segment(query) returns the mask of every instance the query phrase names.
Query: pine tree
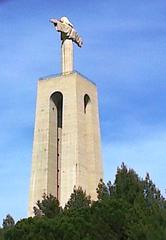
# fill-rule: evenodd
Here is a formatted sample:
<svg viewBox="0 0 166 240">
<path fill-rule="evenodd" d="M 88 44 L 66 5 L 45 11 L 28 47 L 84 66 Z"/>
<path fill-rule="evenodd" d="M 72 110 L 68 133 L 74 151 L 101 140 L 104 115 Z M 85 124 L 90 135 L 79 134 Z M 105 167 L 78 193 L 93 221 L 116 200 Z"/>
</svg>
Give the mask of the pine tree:
<svg viewBox="0 0 166 240">
<path fill-rule="evenodd" d="M 6 229 L 14 226 L 15 224 L 15 222 L 13 218 L 9 213 L 4 220 L 3 218 L 3 224 L 2 224 L 4 229 Z"/>
<path fill-rule="evenodd" d="M 43 198 L 42 201 L 40 201 L 38 200 L 36 204 L 38 206 L 36 207 L 35 205 L 34 209 L 33 207 L 35 216 L 45 216 L 49 218 L 52 218 L 58 215 L 61 211 L 62 210 L 60 206 L 59 205 L 59 201 L 52 195 L 51 194 L 49 195 L 44 194 L 42 198 Z"/>
<path fill-rule="evenodd" d="M 85 191 L 80 187 L 77 188 L 79 189 L 74 188 L 73 193 L 71 195 L 69 200 L 65 206 L 65 210 L 72 209 L 86 208 L 90 206 L 91 202 L 90 196 L 87 196 Z"/>
</svg>

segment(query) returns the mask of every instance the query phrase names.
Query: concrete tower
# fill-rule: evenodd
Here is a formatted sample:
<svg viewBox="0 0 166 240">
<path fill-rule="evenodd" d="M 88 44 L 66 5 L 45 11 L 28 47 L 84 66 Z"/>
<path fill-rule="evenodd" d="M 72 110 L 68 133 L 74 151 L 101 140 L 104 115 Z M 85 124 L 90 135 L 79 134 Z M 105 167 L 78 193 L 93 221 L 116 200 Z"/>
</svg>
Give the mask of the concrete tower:
<svg viewBox="0 0 166 240">
<path fill-rule="evenodd" d="M 51 19 L 57 30 L 61 32 L 62 48 L 62 74 L 40 79 L 38 83 L 36 114 L 33 149 L 31 181 L 30 186 L 30 194 L 28 216 L 33 215 L 33 207 L 39 199 L 40 201 L 44 193 L 55 195 L 58 199 L 63 207 L 73 191 L 74 186 L 80 186 L 94 199 L 96 199 L 96 188 L 102 175 L 102 162 L 101 157 L 100 134 L 97 93 L 95 84 L 87 79 L 79 73 L 73 70 L 73 41 L 81 47 L 82 41 L 76 32 L 72 36 L 68 36 L 66 29 L 74 31 L 73 25 L 69 22 L 65 22 L 62 17 L 61 20 Z"/>
</svg>

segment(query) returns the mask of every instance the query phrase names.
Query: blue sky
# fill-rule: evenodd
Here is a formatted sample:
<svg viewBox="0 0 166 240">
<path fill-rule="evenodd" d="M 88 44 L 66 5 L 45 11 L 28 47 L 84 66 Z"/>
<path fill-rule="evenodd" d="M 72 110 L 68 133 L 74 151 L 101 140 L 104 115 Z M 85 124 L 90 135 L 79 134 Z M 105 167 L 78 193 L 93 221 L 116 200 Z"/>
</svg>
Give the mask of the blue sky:
<svg viewBox="0 0 166 240">
<path fill-rule="evenodd" d="M 109 178 L 113 181 L 117 166 L 124 162 L 131 168 L 135 169 L 142 178 L 148 171 L 152 179 L 165 195 L 166 182 L 165 178 L 166 168 L 166 112 L 165 108 L 166 96 L 166 0 L 148 0 L 144 1 L 136 0 L 107 0 L 103 1 L 99 0 L 93 1 L 86 0 L 82 1 L 30 0 L 0 0 L 0 107 L 0 125 L 1 129 L 0 148 L 0 189 L 1 193 L 0 202 L 0 221 L 9 213 L 16 219 L 25 217 L 27 213 L 27 208 L 33 135 L 37 80 L 43 76 L 60 72 L 60 45 L 59 36 L 47 20 L 52 17 L 68 16 L 75 25 L 77 30 L 84 40 L 84 45 L 82 49 L 75 46 L 75 69 L 82 73 L 97 84 L 99 97 L 102 144 L 105 178 L 106 182 Z"/>
</svg>

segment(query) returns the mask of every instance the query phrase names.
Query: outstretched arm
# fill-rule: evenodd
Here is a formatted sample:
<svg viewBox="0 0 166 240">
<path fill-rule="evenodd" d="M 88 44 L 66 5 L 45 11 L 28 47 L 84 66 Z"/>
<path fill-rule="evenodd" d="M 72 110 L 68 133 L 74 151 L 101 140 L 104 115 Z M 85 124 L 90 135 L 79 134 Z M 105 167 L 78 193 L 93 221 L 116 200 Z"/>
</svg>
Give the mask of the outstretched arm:
<svg viewBox="0 0 166 240">
<path fill-rule="evenodd" d="M 57 25 L 58 20 L 54 18 L 51 18 L 49 21 L 55 25 Z"/>
</svg>

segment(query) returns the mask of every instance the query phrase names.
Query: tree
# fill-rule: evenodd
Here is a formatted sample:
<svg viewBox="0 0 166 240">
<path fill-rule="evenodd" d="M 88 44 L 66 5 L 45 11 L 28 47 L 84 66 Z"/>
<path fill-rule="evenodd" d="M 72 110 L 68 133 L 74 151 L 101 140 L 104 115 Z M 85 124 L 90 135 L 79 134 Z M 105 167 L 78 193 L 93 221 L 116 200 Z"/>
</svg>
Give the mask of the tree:
<svg viewBox="0 0 166 240">
<path fill-rule="evenodd" d="M 48 196 L 44 195 L 43 200 L 37 202 L 37 207 L 34 208 L 37 217 L 20 220 L 13 228 L 4 229 L 4 240 L 55 240 L 55 239 L 62 240 L 110 240 L 161 240 L 166 239 L 166 200 L 161 196 L 160 192 L 156 187 L 148 175 L 143 179 L 140 178 L 133 169 L 129 169 L 123 164 L 117 171 L 114 183 L 109 182 L 106 184 L 101 180 L 97 188 L 98 200 L 91 202 L 90 197 L 86 195 L 86 192 L 80 187 L 77 189 L 75 188 L 70 198 L 65 207 L 64 211 L 59 207 L 59 203 L 56 198 L 51 195 Z"/>
<path fill-rule="evenodd" d="M 38 207 L 34 206 L 34 212 L 35 216 L 42 217 L 40 216 L 45 216 L 49 218 L 52 218 L 58 215 L 61 211 L 62 210 L 60 206 L 59 205 L 59 201 L 52 195 L 51 194 L 49 195 L 44 194 L 42 198 L 43 198 L 42 201 L 38 200 L 36 204 L 37 206 Z"/>
<path fill-rule="evenodd" d="M 137 201 L 137 199 L 141 197 L 143 198 L 144 188 L 144 184 L 142 179 L 140 179 L 136 172 L 132 169 L 128 169 L 123 162 L 120 169 L 119 167 L 117 170 L 117 173 L 115 178 L 114 187 L 114 193 L 118 198 L 122 198 L 129 202 L 130 204 L 134 204 L 135 201 Z"/>
<path fill-rule="evenodd" d="M 2 224 L 4 229 L 6 229 L 14 226 L 15 224 L 15 222 L 13 218 L 9 213 L 4 220 L 3 218 L 3 224 Z"/>
<path fill-rule="evenodd" d="M 110 195 L 109 190 L 107 186 L 103 181 L 101 178 L 100 181 L 98 185 L 98 188 L 96 189 L 97 195 L 98 200 L 103 200 L 109 197 Z"/>
<path fill-rule="evenodd" d="M 0 240 L 4 240 L 4 229 L 0 228 Z"/>
<path fill-rule="evenodd" d="M 155 205 L 155 206 L 161 208 L 159 207 L 163 207 L 164 202 L 164 198 L 162 197 L 160 192 L 159 189 L 157 189 L 155 185 L 150 178 L 150 176 L 147 172 L 144 182 L 144 196 L 146 200 L 147 205 L 149 208 Z"/>
<path fill-rule="evenodd" d="M 77 188 L 79 189 L 74 188 L 73 193 L 71 195 L 69 200 L 65 206 L 65 210 L 72 209 L 88 208 L 89 207 L 91 203 L 91 199 L 90 196 L 87 196 L 85 191 L 80 187 Z"/>
</svg>

